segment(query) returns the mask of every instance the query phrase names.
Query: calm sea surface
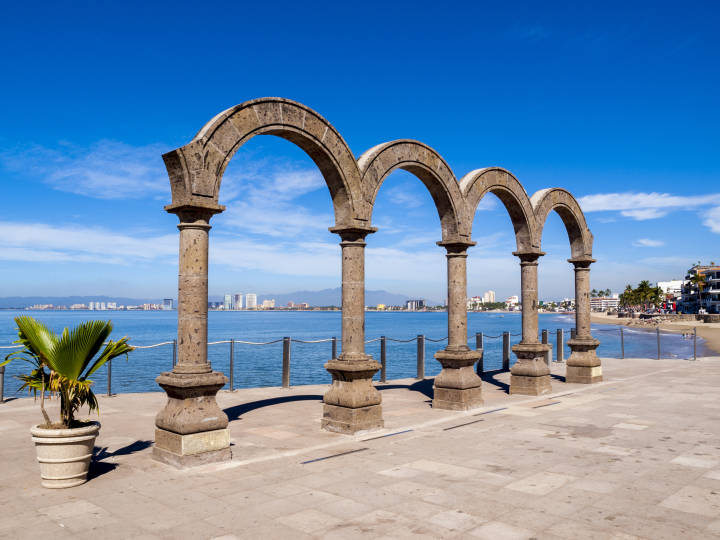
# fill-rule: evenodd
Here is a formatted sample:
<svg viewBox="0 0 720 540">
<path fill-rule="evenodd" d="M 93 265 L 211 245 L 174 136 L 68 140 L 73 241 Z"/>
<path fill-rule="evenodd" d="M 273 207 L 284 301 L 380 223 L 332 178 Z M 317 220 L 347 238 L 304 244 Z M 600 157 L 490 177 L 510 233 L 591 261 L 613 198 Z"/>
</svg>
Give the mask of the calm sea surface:
<svg viewBox="0 0 720 540">
<path fill-rule="evenodd" d="M 322 339 L 337 336 L 340 350 L 341 312 L 209 312 L 209 342 L 232 339 L 251 341 L 268 341 L 287 336 L 302 340 Z M 65 327 L 93 318 L 112 319 L 114 326 L 113 339 L 128 335 L 132 345 L 146 345 L 171 340 L 176 337 L 177 315 L 175 311 L 88 312 L 78 311 L 35 312 L 2 310 L 0 314 L 0 345 L 7 345 L 17 338 L 13 318 L 22 314 L 33 316 L 59 332 Z M 172 368 L 172 344 L 160 347 L 133 351 L 127 361 L 122 357 L 112 362 L 112 392 L 144 392 L 161 390 L 153 380 L 159 373 Z M 447 314 L 443 312 L 401 312 L 389 313 L 367 312 L 366 317 L 366 339 L 371 340 L 384 335 L 390 338 L 409 339 L 421 334 L 433 339 L 444 338 L 447 334 Z M 235 343 L 235 387 L 279 386 L 281 382 L 282 343 L 263 346 L 244 345 Z M 502 339 L 493 337 L 507 331 L 512 333 L 511 345 L 520 341 L 521 318 L 519 313 L 469 313 L 469 346 L 474 347 L 476 331 L 485 333 L 484 358 L 485 371 L 501 368 Z M 331 343 L 305 344 L 293 342 L 291 352 L 291 385 L 330 383 L 330 376 L 322 366 L 331 356 Z M 387 341 L 387 379 L 415 376 L 417 347 L 416 342 L 400 343 Z M 657 339 L 655 333 L 625 328 L 625 357 L 655 357 L 657 353 Z M 601 341 L 598 354 L 604 357 L 620 357 L 620 326 L 593 325 L 593 335 Z M 693 353 L 692 341 L 679 335 L 662 333 L 661 348 L 663 358 L 691 358 Z M 555 344 L 555 329 L 564 328 L 566 341 L 575 322 L 572 316 L 540 313 L 540 328 L 550 330 L 550 342 Z M 229 374 L 229 344 L 209 345 L 209 357 L 214 369 Z M 446 342 L 426 342 L 426 375 L 433 376 L 440 372 L 440 364 L 432 358 L 435 352 L 445 347 Z M 24 362 L 14 362 L 6 367 L 5 396 L 12 397 L 20 384 L 14 377 L 24 366 Z M 94 375 L 96 392 L 105 392 L 108 386 L 105 368 Z M 376 341 L 366 346 L 366 352 L 380 360 L 380 343 Z M 698 356 L 709 354 L 702 340 L 698 337 Z M 565 358 L 569 358 L 570 350 L 565 346 Z M 511 354 L 511 364 L 516 360 Z"/>
</svg>

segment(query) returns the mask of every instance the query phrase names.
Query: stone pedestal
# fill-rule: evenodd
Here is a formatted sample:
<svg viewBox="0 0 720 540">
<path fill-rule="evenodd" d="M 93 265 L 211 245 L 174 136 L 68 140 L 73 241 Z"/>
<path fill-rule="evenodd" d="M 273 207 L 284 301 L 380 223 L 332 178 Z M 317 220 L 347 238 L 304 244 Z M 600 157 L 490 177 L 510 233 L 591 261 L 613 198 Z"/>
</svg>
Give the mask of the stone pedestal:
<svg viewBox="0 0 720 540">
<path fill-rule="evenodd" d="M 168 400 L 165 406 L 156 417 L 155 445 L 153 451 L 153 458 L 177 467 L 186 467 L 230 459 L 231 455 L 227 415 L 221 410 L 216 401 L 216 393 L 227 383 L 227 379 L 222 373 L 214 372 L 195 374 L 186 374 L 167 372 L 157 377 L 156 382 L 167 392 Z"/>
<path fill-rule="evenodd" d="M 592 337 L 588 338 L 583 338 L 577 337 L 567 341 L 572 352 L 570 357 L 567 362 L 566 377 L 566 383 L 574 383 L 591 384 L 603 381 L 602 372 L 601 360 L 596 354 L 596 350 L 600 342 Z"/>
<path fill-rule="evenodd" d="M 384 424 L 382 416 L 381 395 L 372 383 L 372 377 L 381 368 L 380 364 L 365 354 L 361 360 L 356 353 L 352 359 L 344 359 L 342 354 L 338 359 L 329 361 L 324 367 L 331 373 L 333 380 L 330 388 L 324 396 L 323 416 L 321 423 L 322 428 L 331 431 L 347 434 L 354 434 L 359 432 L 382 428 Z"/>
<path fill-rule="evenodd" d="M 482 356 L 482 350 L 447 350 L 438 351 L 434 356 L 441 364 L 443 369 L 439 375 L 434 378 L 434 398 L 432 404 L 434 408 L 452 410 L 467 410 L 479 407 L 483 404 L 481 385 L 482 381 L 475 372 L 474 365 Z"/>
<path fill-rule="evenodd" d="M 511 368 L 510 394 L 533 395 L 539 395 L 551 393 L 550 371 L 544 360 L 546 352 L 552 347 L 548 344 L 536 343 L 525 344 L 521 343 L 512 347 L 513 352 L 517 355 L 518 360 Z"/>
<path fill-rule="evenodd" d="M 599 341 L 593 338 L 591 334 L 590 301 L 590 265 L 596 261 L 587 255 L 568 259 L 574 265 L 575 275 L 576 319 L 576 336 L 567 342 L 572 352 L 567 362 L 566 382 L 571 383 L 590 384 L 603 381 L 602 374 L 601 359 L 597 357 L 596 350 L 599 345 Z"/>
</svg>

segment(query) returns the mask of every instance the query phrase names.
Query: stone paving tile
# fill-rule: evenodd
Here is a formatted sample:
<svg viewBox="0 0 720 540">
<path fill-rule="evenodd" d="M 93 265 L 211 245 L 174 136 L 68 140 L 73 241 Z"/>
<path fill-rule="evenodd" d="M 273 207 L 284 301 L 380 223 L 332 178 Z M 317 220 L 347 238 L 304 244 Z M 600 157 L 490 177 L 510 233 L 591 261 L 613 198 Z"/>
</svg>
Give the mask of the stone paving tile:
<svg viewBox="0 0 720 540">
<path fill-rule="evenodd" d="M 489 540 L 527 540 L 535 537 L 535 533 L 531 530 L 525 528 L 517 527 L 496 521 L 492 521 L 482 525 L 468 532 L 474 537 Z"/>
<path fill-rule="evenodd" d="M 575 479 L 574 477 L 567 475 L 546 472 L 542 472 L 512 483 L 505 486 L 505 488 L 535 495 L 545 495 L 559 488 L 565 484 Z"/>
<path fill-rule="evenodd" d="M 558 397 L 509 396 L 491 385 L 484 387 L 486 411 L 503 406 L 521 414 L 496 412 L 476 417 L 462 412 L 432 411 L 425 396 L 402 388 L 382 390 L 385 410 L 403 412 L 387 416 L 385 433 L 411 428 L 411 432 L 373 441 L 319 431 L 322 386 L 221 392 L 219 401 L 223 407 L 247 407 L 230 426 L 236 461 L 179 472 L 151 460 L 152 417 L 164 400 L 164 395 L 125 395 L 101 400 L 103 428 L 97 444 L 105 453 L 91 482 L 71 490 L 45 490 L 39 487 L 38 470 L 26 427 L 37 420 L 37 410 L 19 399 L 0 406 L 4 424 L 0 476 L 0 537 L 23 538 L 27 521 L 37 522 L 37 532 L 58 538 L 83 537 L 209 538 L 230 535 L 237 538 L 412 538 L 509 537 L 530 534 L 538 538 L 699 538 L 717 536 L 720 520 L 717 409 L 704 406 L 720 399 L 720 361 L 710 360 L 693 364 L 670 361 L 603 361 L 607 383 L 590 387 L 552 382 Z M 265 399 L 303 398 L 263 408 Z M 368 449 L 342 457 L 331 457 L 345 449 Z M 481 422 L 445 431 L 449 427 L 476 420 Z M 75 520 L 70 527 L 60 527 L 57 520 Z M 302 462 L 324 456 L 330 459 L 306 464 Z M 561 403 L 539 408 L 533 406 L 556 401 Z"/>
</svg>

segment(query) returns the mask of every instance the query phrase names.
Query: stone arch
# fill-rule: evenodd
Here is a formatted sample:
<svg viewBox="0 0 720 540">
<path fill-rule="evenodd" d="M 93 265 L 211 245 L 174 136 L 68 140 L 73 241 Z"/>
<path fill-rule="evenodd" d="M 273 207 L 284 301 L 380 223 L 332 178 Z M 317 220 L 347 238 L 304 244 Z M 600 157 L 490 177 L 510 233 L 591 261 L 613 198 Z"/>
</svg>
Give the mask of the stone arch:
<svg viewBox="0 0 720 540">
<path fill-rule="evenodd" d="M 476 209 L 483 197 L 488 193 L 492 193 L 498 197 L 505 207 L 511 219 L 516 236 L 517 250 L 521 252 L 527 252 L 532 251 L 538 247 L 535 243 L 535 215 L 529 198 L 525 190 L 517 179 L 508 171 L 499 167 L 491 167 L 472 171 L 464 176 L 460 181 L 460 185 L 465 201 L 465 208 L 468 238 L 471 234 Z"/>
<path fill-rule="evenodd" d="M 555 210 L 564 223 L 570 243 L 572 259 L 576 259 L 584 256 L 592 257 L 593 237 L 586 223 L 584 215 L 577 200 L 567 190 L 559 188 L 551 188 L 538 191 L 531 198 L 531 202 L 534 212 L 537 225 L 535 244 L 540 248 L 543 229 L 550 211 Z"/>
<path fill-rule="evenodd" d="M 445 160 L 432 148 L 418 141 L 402 139 L 384 143 L 376 146 L 363 153 L 358 162 L 364 194 L 364 213 L 360 216 L 369 222 L 377 195 L 382 184 L 389 174 L 399 168 L 414 174 L 426 186 L 434 201 L 441 223 L 443 241 L 457 238 L 462 232 L 462 197 L 457 180 Z"/>
<path fill-rule="evenodd" d="M 222 177 L 229 161 L 238 149 L 253 136 L 264 134 L 278 136 L 295 144 L 306 152 L 319 168 L 329 188 L 333 202 L 336 226 L 352 225 L 357 213 L 356 204 L 363 204 L 360 177 L 355 158 L 344 140 L 328 121 L 311 109 L 299 103 L 284 98 L 261 98 L 242 103 L 218 114 L 199 131 L 190 143 L 163 155 L 171 184 L 173 207 L 217 205 Z"/>
</svg>

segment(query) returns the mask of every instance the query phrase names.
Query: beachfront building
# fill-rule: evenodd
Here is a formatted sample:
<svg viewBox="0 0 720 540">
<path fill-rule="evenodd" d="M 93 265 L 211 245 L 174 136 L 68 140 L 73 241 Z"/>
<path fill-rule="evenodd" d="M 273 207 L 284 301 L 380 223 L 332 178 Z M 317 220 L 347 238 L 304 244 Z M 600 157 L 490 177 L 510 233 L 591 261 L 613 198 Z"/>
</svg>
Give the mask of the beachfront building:
<svg viewBox="0 0 720 540">
<path fill-rule="evenodd" d="M 421 299 L 417 299 L 411 300 L 406 301 L 406 310 L 411 311 L 415 311 L 424 310 L 426 306 L 425 300 Z"/>
<path fill-rule="evenodd" d="M 231 310 L 232 308 L 232 296 L 229 294 L 225 294 L 224 297 L 223 306 L 223 310 Z"/>
<path fill-rule="evenodd" d="M 609 297 L 590 297 L 590 306 L 592 311 L 599 311 L 617 310 L 619 305 L 619 294 L 614 294 Z"/>
<path fill-rule="evenodd" d="M 246 309 L 257 309 L 257 295 L 254 293 L 249 293 L 245 295 L 245 303 Z"/>
<path fill-rule="evenodd" d="M 274 309 L 275 307 L 275 300 L 273 299 L 265 299 L 267 300 L 263 300 L 262 305 L 261 304 L 262 309 Z"/>
<path fill-rule="evenodd" d="M 482 303 L 495 303 L 496 301 L 496 295 L 495 291 L 491 290 L 487 290 L 483 295 L 482 299 Z"/>
<path fill-rule="evenodd" d="M 241 293 L 237 293 L 233 295 L 232 302 L 232 309 L 235 310 L 241 310 L 243 306 L 243 294 Z"/>
<path fill-rule="evenodd" d="M 720 313 L 720 266 L 714 265 L 695 265 L 688 270 L 682 289 L 680 306 L 680 310 L 686 313 L 698 313 L 701 309 L 708 313 Z M 703 275 L 705 279 L 702 287 L 692 281 L 699 274 Z"/>
</svg>

